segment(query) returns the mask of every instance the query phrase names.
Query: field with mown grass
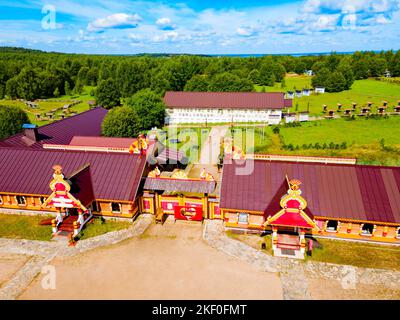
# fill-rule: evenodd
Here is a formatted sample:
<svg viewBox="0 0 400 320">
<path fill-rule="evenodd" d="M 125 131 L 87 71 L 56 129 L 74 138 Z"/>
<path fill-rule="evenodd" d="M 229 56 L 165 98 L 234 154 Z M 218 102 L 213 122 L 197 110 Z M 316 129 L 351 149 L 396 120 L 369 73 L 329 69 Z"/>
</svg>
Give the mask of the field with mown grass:
<svg viewBox="0 0 400 320">
<path fill-rule="evenodd" d="M 0 238 L 4 238 L 23 239 L 33 240 L 50 241 L 52 233 L 51 226 L 43 226 L 39 225 L 39 222 L 50 217 L 48 216 L 32 216 L 16 215 L 0 214 Z"/>
<path fill-rule="evenodd" d="M 105 234 L 109 232 L 116 231 L 129 228 L 132 224 L 131 220 L 121 220 L 121 221 L 105 219 L 98 218 L 94 218 L 87 224 L 78 236 L 79 239 L 82 240 Z"/>
<path fill-rule="evenodd" d="M 38 224 L 43 220 L 52 217 L 50 216 L 32 216 L 16 215 L 0 214 L 0 238 L 24 239 L 33 240 L 50 241 L 52 237 L 52 233 L 51 226 L 47 225 L 43 226 Z M 103 220 L 100 218 L 94 218 L 87 224 L 78 236 L 79 239 L 86 239 L 114 231 L 125 229 L 132 225 L 132 221 L 124 220 L 119 221 L 115 220 Z"/>
<path fill-rule="evenodd" d="M 237 143 L 248 153 L 297 155 L 312 156 L 346 157 L 357 158 L 359 164 L 390 165 L 400 165 L 400 117 L 395 116 L 378 120 L 372 119 L 358 118 L 352 121 L 341 119 L 324 120 L 302 123 L 300 127 L 293 127 L 279 126 L 279 134 L 273 134 L 274 126 L 252 127 L 237 126 L 232 129 L 238 132 L 238 136 L 242 135 L 242 141 L 238 138 Z M 250 133 L 251 138 L 246 140 L 246 129 L 255 132 L 253 137 Z M 345 148 L 342 147 L 345 142 Z"/>
<path fill-rule="evenodd" d="M 32 123 L 41 126 L 49 123 L 56 120 L 60 120 L 62 112 L 62 107 L 67 104 L 71 103 L 75 100 L 80 100 L 81 102 L 77 104 L 70 108 L 70 114 L 65 115 L 67 117 L 74 113 L 80 113 L 89 110 L 88 100 L 96 100 L 91 94 L 95 87 L 85 86 L 82 94 L 72 95 L 66 95 L 55 98 L 34 102 L 38 104 L 38 108 L 32 108 L 28 106 L 23 102 L 19 100 L 12 100 L 4 99 L 0 100 L 0 105 L 16 106 L 26 111 L 31 122 Z M 57 109 L 54 114 L 53 119 L 47 119 L 45 114 L 51 112 L 56 109 Z M 38 120 L 35 115 L 40 113 L 42 120 Z"/>
<path fill-rule="evenodd" d="M 372 112 L 376 112 L 378 106 L 381 106 L 383 100 L 389 102 L 389 111 L 393 111 L 392 107 L 400 100 L 400 85 L 384 81 L 379 81 L 372 79 L 356 80 L 350 90 L 337 93 L 313 94 L 308 97 L 294 98 L 293 103 L 293 108 L 289 111 L 309 111 L 313 115 L 322 115 L 323 107 L 324 103 L 328 106 L 328 110 L 336 110 L 338 102 L 344 105 L 342 109 L 351 108 L 354 101 L 358 104 L 358 112 L 361 106 L 366 106 L 368 102 L 373 102 L 374 106 Z M 296 89 L 300 90 L 304 88 L 311 88 L 311 77 L 303 75 L 288 75 L 285 77 L 286 87 L 282 88 L 280 83 L 276 83 L 274 87 L 264 87 L 266 92 L 283 92 L 292 91 Z M 262 87 L 256 85 L 256 91 L 261 91 Z"/>
<path fill-rule="evenodd" d="M 306 260 L 310 260 L 324 262 L 340 264 L 351 265 L 359 267 L 395 270 L 400 270 L 400 251 L 398 247 L 391 246 L 362 243 L 324 239 L 316 239 L 323 248 L 315 248 L 315 246 L 311 257 L 307 257 Z"/>
</svg>

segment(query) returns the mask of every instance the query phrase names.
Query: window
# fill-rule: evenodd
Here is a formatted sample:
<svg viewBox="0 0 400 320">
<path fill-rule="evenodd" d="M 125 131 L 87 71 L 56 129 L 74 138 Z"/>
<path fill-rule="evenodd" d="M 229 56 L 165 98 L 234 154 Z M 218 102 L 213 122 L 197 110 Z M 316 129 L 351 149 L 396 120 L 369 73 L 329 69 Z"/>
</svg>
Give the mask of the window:
<svg viewBox="0 0 400 320">
<path fill-rule="evenodd" d="M 26 198 L 23 196 L 18 195 L 18 196 L 15 197 L 18 204 L 19 205 L 26 205 Z"/>
<path fill-rule="evenodd" d="M 248 221 L 249 215 L 245 213 L 239 213 L 238 216 L 238 223 L 241 224 L 248 224 Z"/>
<path fill-rule="evenodd" d="M 42 206 L 45 202 L 46 201 L 46 197 L 40 197 L 40 202 Z"/>
<path fill-rule="evenodd" d="M 400 228 L 398 228 L 397 231 L 397 238 L 400 238 Z"/>
<path fill-rule="evenodd" d="M 0 196 L 0 205 L 4 204 L 3 203 L 3 200 L 1 194 Z"/>
<path fill-rule="evenodd" d="M 111 205 L 111 209 L 113 213 L 121 213 L 121 207 L 120 203 L 112 202 Z"/>
<path fill-rule="evenodd" d="M 99 205 L 97 201 L 93 201 L 95 202 L 92 202 L 91 206 L 92 210 L 92 212 L 100 212 L 99 207 Z"/>
<path fill-rule="evenodd" d="M 326 230 L 329 232 L 336 232 L 338 227 L 338 221 L 333 220 L 329 220 L 327 224 L 327 226 Z"/>
<path fill-rule="evenodd" d="M 368 224 L 363 224 L 361 234 L 364 235 L 372 235 L 374 229 L 374 225 L 370 224 L 366 223 Z"/>
</svg>

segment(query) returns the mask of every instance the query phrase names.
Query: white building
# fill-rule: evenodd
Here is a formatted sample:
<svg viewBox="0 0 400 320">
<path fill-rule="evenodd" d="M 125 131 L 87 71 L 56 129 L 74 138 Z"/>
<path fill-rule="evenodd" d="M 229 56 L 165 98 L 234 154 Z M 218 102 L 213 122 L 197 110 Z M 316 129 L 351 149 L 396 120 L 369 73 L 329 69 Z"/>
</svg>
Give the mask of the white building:
<svg viewBox="0 0 400 320">
<path fill-rule="evenodd" d="M 164 98 L 166 106 L 166 113 L 165 124 L 171 124 L 194 123 L 228 123 L 232 122 L 236 123 L 245 122 L 260 122 L 267 123 L 271 125 L 279 124 L 282 119 L 282 110 L 292 106 L 292 101 L 284 98 L 285 93 L 262 93 L 248 92 L 244 93 L 238 92 L 167 92 Z"/>
<path fill-rule="evenodd" d="M 299 115 L 299 120 L 300 122 L 304 122 L 309 121 L 309 112 L 300 112 Z"/>
<path fill-rule="evenodd" d="M 316 92 L 314 93 L 321 93 L 321 94 L 325 93 L 325 87 L 317 86 L 314 91 Z"/>
</svg>

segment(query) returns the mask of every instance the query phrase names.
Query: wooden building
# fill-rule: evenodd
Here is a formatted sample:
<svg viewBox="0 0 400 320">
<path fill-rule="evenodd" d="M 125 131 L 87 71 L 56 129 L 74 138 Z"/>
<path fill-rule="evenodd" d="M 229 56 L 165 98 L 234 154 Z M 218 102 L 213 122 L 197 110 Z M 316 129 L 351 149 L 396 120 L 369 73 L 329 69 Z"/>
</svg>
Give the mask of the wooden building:
<svg viewBox="0 0 400 320">
<path fill-rule="evenodd" d="M 278 92 L 261 93 L 253 92 L 167 92 L 164 97 L 164 101 L 166 105 L 166 113 L 165 124 L 198 123 L 261 122 L 267 123 L 273 125 L 279 124 L 282 119 L 282 110 L 292 106 L 292 99 L 285 99 L 285 94 Z"/>
<path fill-rule="evenodd" d="M 266 161 L 249 159 L 243 165 L 233 161 L 224 165 L 220 197 L 220 209 L 227 227 L 250 230 L 295 234 L 301 238 L 302 234 L 306 235 L 325 236 L 335 238 L 364 240 L 380 242 L 399 242 L 400 234 L 400 167 L 385 167 L 337 164 Z M 282 208 L 291 213 L 285 216 L 289 221 L 272 224 L 277 214 L 282 213 Z M 243 176 L 236 175 L 237 170 L 246 165 L 254 168 L 249 175 Z M 292 180 L 297 181 L 295 193 L 292 189 L 293 185 Z M 310 227 L 303 226 L 304 220 L 308 221 Z M 282 197 L 287 198 L 288 202 L 282 203 Z"/>
</svg>

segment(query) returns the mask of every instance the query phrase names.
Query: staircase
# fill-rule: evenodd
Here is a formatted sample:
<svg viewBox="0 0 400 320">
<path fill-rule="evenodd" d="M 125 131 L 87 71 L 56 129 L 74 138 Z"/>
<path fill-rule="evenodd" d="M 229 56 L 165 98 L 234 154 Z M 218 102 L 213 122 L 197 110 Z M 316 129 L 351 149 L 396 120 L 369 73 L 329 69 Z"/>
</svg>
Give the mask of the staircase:
<svg viewBox="0 0 400 320">
<path fill-rule="evenodd" d="M 73 223 L 77 220 L 78 217 L 76 216 L 68 216 L 68 217 L 64 219 L 62 223 L 58 226 L 58 231 L 62 232 L 60 233 L 62 234 L 68 232 L 66 233 L 70 233 L 74 231 Z"/>
</svg>

